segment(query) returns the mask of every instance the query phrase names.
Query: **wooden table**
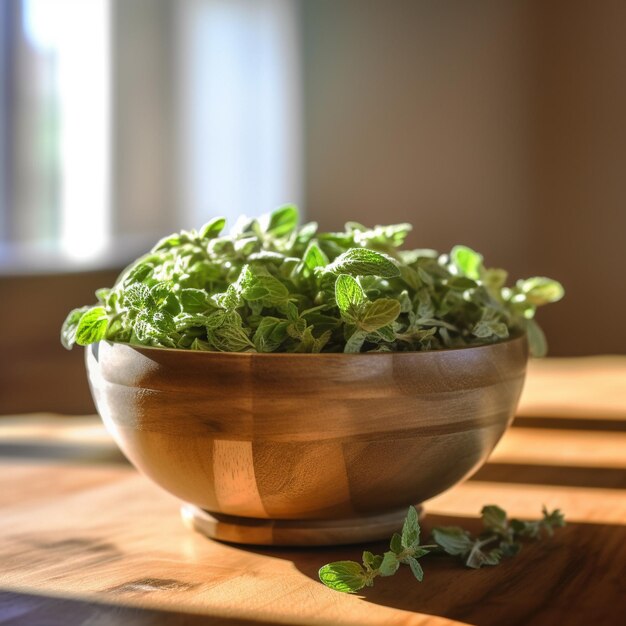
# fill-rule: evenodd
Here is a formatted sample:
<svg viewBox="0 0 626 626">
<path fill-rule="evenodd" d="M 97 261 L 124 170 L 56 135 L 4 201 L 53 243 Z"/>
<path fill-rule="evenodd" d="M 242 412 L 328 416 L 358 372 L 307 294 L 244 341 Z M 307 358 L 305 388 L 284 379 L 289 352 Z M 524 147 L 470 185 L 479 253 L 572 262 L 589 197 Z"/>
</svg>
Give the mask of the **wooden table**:
<svg viewBox="0 0 626 626">
<path fill-rule="evenodd" d="M 177 501 L 128 466 L 95 418 L 63 418 L 47 415 L 0 418 L 0 626 L 225 624 L 440 625 L 449 624 L 499 625 L 626 624 L 626 356 L 533 362 L 518 418 L 494 452 L 488 464 L 469 481 L 428 502 L 423 527 L 456 523 L 475 529 L 481 505 L 496 502 L 517 517 L 537 518 L 542 504 L 563 509 L 569 523 L 550 540 L 525 546 L 520 555 L 494 568 L 467 571 L 448 558 L 431 557 L 424 560 L 425 580 L 420 585 L 404 570 L 392 578 L 380 579 L 360 597 L 332 592 L 316 580 L 319 565 L 338 559 L 358 559 L 363 548 L 384 549 L 384 544 L 323 549 L 276 549 L 246 548 L 217 543 L 187 530 L 181 523 Z"/>
</svg>

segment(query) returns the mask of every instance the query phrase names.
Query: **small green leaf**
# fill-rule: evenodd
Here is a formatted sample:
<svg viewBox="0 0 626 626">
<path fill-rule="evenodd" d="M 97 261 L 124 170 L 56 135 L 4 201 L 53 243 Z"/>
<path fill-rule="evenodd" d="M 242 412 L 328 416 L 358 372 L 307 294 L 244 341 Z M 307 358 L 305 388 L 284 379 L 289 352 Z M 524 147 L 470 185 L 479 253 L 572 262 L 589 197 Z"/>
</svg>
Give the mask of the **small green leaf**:
<svg viewBox="0 0 626 626">
<path fill-rule="evenodd" d="M 534 357 L 541 358 L 546 356 L 548 349 L 546 338 L 541 328 L 534 319 L 525 320 L 525 324 L 529 345 L 530 354 Z"/>
<path fill-rule="evenodd" d="M 254 275 L 242 290 L 242 296 L 246 301 L 267 300 L 267 304 L 272 305 L 280 304 L 286 301 L 289 295 L 289 291 L 281 281 L 270 275 Z"/>
<path fill-rule="evenodd" d="M 338 561 L 323 566 L 319 571 L 319 577 L 322 583 L 333 590 L 349 593 L 354 593 L 366 586 L 366 574 L 362 567 L 359 563 L 352 561 Z"/>
<path fill-rule="evenodd" d="M 100 288 L 95 291 L 96 298 L 97 298 L 99 303 L 105 305 L 110 296 L 112 292 L 112 290 L 108 288 Z"/>
<path fill-rule="evenodd" d="M 232 237 L 223 236 L 209 239 L 207 247 L 209 253 L 213 256 L 228 256 L 234 253 L 234 241 Z"/>
<path fill-rule="evenodd" d="M 564 516 L 559 509 L 549 512 L 544 505 L 542 509 L 543 519 L 536 521 L 522 521 L 515 519 L 511 519 L 511 526 L 516 534 L 522 537 L 529 537 L 535 539 L 540 538 L 542 530 L 549 536 L 553 536 L 554 528 L 565 526 Z"/>
<path fill-rule="evenodd" d="M 264 317 L 257 328 L 254 335 L 253 341 L 258 352 L 274 352 L 288 336 L 287 331 L 289 324 L 288 320 L 283 320 L 273 317 Z"/>
<path fill-rule="evenodd" d="M 175 323 L 172 315 L 168 311 L 164 310 L 160 310 L 153 313 L 151 317 L 152 323 L 157 330 L 162 334 L 166 334 L 172 332 L 175 328 Z"/>
<path fill-rule="evenodd" d="M 218 237 L 224 228 L 226 224 L 226 219 L 222 217 L 218 217 L 211 220 L 203 226 L 201 228 L 199 231 L 199 237 L 202 239 L 212 239 Z"/>
<path fill-rule="evenodd" d="M 544 505 L 542 508 L 543 520 L 542 518 L 541 523 L 550 536 L 553 534 L 553 529 L 559 527 L 563 527 L 566 525 L 564 516 L 562 512 L 558 509 L 556 509 L 551 512 L 550 513 Z"/>
<path fill-rule="evenodd" d="M 445 552 L 451 555 L 462 555 L 467 553 L 473 547 L 473 541 L 467 532 L 461 528 L 457 527 L 437 527 L 432 530 L 432 534 L 435 541 Z"/>
<path fill-rule="evenodd" d="M 451 250 L 450 256 L 453 264 L 461 274 L 473 280 L 478 280 L 480 277 L 482 266 L 483 256 L 466 246 L 458 245 Z"/>
<path fill-rule="evenodd" d="M 303 256 L 303 262 L 305 266 L 311 270 L 313 270 L 317 268 L 326 266 L 329 262 L 328 258 L 320 248 L 314 241 L 311 241 L 308 246 Z"/>
<path fill-rule="evenodd" d="M 412 312 L 413 308 L 413 304 L 409 295 L 407 291 L 405 290 L 400 293 L 398 300 L 400 304 L 401 309 L 400 313 L 408 313 Z"/>
<path fill-rule="evenodd" d="M 175 326 L 176 331 L 182 331 L 189 328 L 196 327 L 204 327 L 207 323 L 210 317 L 205 314 L 197 314 L 181 313 L 174 318 Z"/>
<path fill-rule="evenodd" d="M 365 566 L 368 570 L 373 571 L 378 570 L 384 558 L 380 555 L 375 555 L 368 551 L 364 551 L 362 557 L 363 562 Z"/>
<path fill-rule="evenodd" d="M 365 299 L 363 290 L 356 279 L 349 275 L 345 274 L 340 274 L 335 283 L 335 299 L 341 312 L 353 320 L 357 318 L 359 306 Z"/>
<path fill-rule="evenodd" d="M 336 258 L 325 270 L 337 274 L 349 274 L 353 276 L 364 276 L 371 275 L 389 278 L 399 276 L 400 272 L 398 267 L 394 261 L 386 255 L 364 248 L 351 248 Z"/>
<path fill-rule="evenodd" d="M 81 316 L 76 329 L 75 340 L 78 345 L 85 346 L 99 341 L 105 338 L 108 325 L 108 318 L 105 309 L 99 306 L 88 310 Z"/>
<path fill-rule="evenodd" d="M 482 283 L 488 288 L 495 291 L 499 290 L 505 286 L 508 277 L 508 273 L 504 270 L 499 268 L 488 268 L 482 272 L 481 279 Z"/>
<path fill-rule="evenodd" d="M 318 225 L 316 222 L 310 222 L 303 225 L 298 229 L 297 234 L 297 242 L 304 245 L 314 237 L 317 231 Z"/>
<path fill-rule="evenodd" d="M 469 289 L 473 289 L 478 286 L 476 281 L 469 278 L 465 276 L 456 276 L 447 280 L 447 286 L 451 288 L 459 291 L 463 291 Z"/>
<path fill-rule="evenodd" d="M 494 336 L 500 338 L 507 338 L 509 334 L 508 328 L 505 323 L 492 320 L 481 320 L 472 329 L 472 334 L 477 337 L 482 338 L 489 338 Z"/>
<path fill-rule="evenodd" d="M 66 318 L 63 324 L 61 332 L 61 343 L 66 349 L 70 350 L 76 342 L 76 333 L 80 320 L 87 310 L 88 312 L 91 307 L 86 306 L 84 307 L 76 308 L 71 311 Z"/>
<path fill-rule="evenodd" d="M 158 241 L 152 249 L 152 252 L 167 250 L 177 247 L 181 244 L 181 237 L 179 233 L 175 233 L 164 237 Z"/>
<path fill-rule="evenodd" d="M 364 564 L 368 567 L 372 568 L 372 565 L 375 559 L 375 555 L 371 552 L 367 551 L 364 551 L 362 555 L 362 559 Z"/>
<path fill-rule="evenodd" d="M 420 564 L 416 558 L 409 556 L 407 560 L 411 570 L 415 577 L 419 582 L 422 582 L 424 574 L 423 570 Z"/>
<path fill-rule="evenodd" d="M 478 569 L 484 565 L 496 565 L 500 563 L 503 555 L 501 550 L 496 548 L 489 550 L 491 551 L 486 552 L 482 550 L 482 542 L 476 542 L 466 559 L 466 566 L 474 569 Z"/>
<path fill-rule="evenodd" d="M 364 342 L 367 336 L 367 331 L 356 330 L 350 337 L 347 341 L 344 348 L 344 353 L 356 353 L 360 352 Z"/>
<path fill-rule="evenodd" d="M 390 324 L 377 329 L 373 335 L 376 338 L 374 342 L 381 340 L 385 341 L 392 342 L 396 339 L 396 333 L 392 324 Z M 369 340 L 372 335 L 368 335 L 368 340 Z"/>
<path fill-rule="evenodd" d="M 518 286 L 525 295 L 528 302 L 536 306 L 539 306 L 559 301 L 564 296 L 564 288 L 558 281 L 544 277 L 534 277 L 518 282 Z"/>
<path fill-rule="evenodd" d="M 503 509 L 495 505 L 486 505 L 481 509 L 481 514 L 483 525 L 486 530 L 501 534 L 506 533 L 508 526 L 507 514 Z"/>
<path fill-rule="evenodd" d="M 394 533 L 390 541 L 390 547 L 392 551 L 396 554 L 400 554 L 403 550 L 402 538 L 399 533 Z"/>
<path fill-rule="evenodd" d="M 400 313 L 401 308 L 400 304 L 397 300 L 385 298 L 381 298 L 371 303 L 366 303 L 359 321 L 359 327 L 364 330 L 370 332 L 374 331 L 394 321 Z"/>
<path fill-rule="evenodd" d="M 161 281 L 151 286 L 149 297 L 146 303 L 146 307 L 153 310 L 156 309 L 166 311 L 172 315 L 178 315 L 181 311 L 181 307 L 180 302 L 177 296 L 174 292 L 173 287 L 170 281 Z"/>
<path fill-rule="evenodd" d="M 246 237 L 235 240 L 234 245 L 234 250 L 238 253 L 243 256 L 248 257 L 259 248 L 259 238 L 256 236 L 249 236 L 251 237 Z"/>
<path fill-rule="evenodd" d="M 296 227 L 299 219 L 298 210 L 294 205 L 286 205 L 277 209 L 270 214 L 265 227 L 267 234 L 277 237 L 283 237 L 289 235 Z"/>
<path fill-rule="evenodd" d="M 237 278 L 234 282 L 230 284 L 224 293 L 218 293 L 213 296 L 215 302 L 221 307 L 229 311 L 239 308 L 243 303 L 243 299 L 242 295 L 247 289 L 251 288 L 254 278 L 252 273 L 248 264 L 244 264 L 241 269 Z"/>
<path fill-rule="evenodd" d="M 166 331 L 159 328 L 155 322 L 154 318 L 155 312 L 148 310 L 144 310 L 139 312 L 135 320 L 134 330 L 136 338 L 140 343 L 147 344 L 151 343 L 151 341 L 161 339 L 165 337 Z"/>
<path fill-rule="evenodd" d="M 389 551 L 384 553 L 383 559 L 378 569 L 380 575 L 384 577 L 389 576 L 395 574 L 399 567 L 400 563 L 397 558 L 397 555 L 393 551 Z"/>
<path fill-rule="evenodd" d="M 435 546 L 428 546 L 428 549 L 419 547 L 413 548 L 413 554 L 412 556 L 417 559 L 422 558 L 420 557 L 424 556 L 430 552 Z"/>
<path fill-rule="evenodd" d="M 221 310 L 219 310 L 206 317 L 206 322 L 205 320 L 204 325 L 208 332 L 209 332 L 218 328 L 224 323 L 227 318 L 227 314 Z"/>
<path fill-rule="evenodd" d="M 420 529 L 417 511 L 412 505 L 409 509 L 402 529 L 401 541 L 403 548 L 413 548 L 419 545 Z"/>
<path fill-rule="evenodd" d="M 150 288 L 146 285 L 142 283 L 133 283 L 125 292 L 125 301 L 127 306 L 131 309 L 139 311 L 155 306 L 150 294 Z"/>
<path fill-rule="evenodd" d="M 255 352 L 256 348 L 254 344 L 250 339 L 242 325 L 242 318 L 235 312 L 232 311 L 218 318 L 219 324 L 216 328 L 209 329 L 207 325 L 207 338 L 216 351 L 233 352 Z"/>
<path fill-rule="evenodd" d="M 182 308 L 185 312 L 192 313 L 202 313 L 211 308 L 211 304 L 208 295 L 204 290 L 192 288 L 188 288 L 186 289 L 182 289 L 180 293 L 180 300 Z"/>
</svg>

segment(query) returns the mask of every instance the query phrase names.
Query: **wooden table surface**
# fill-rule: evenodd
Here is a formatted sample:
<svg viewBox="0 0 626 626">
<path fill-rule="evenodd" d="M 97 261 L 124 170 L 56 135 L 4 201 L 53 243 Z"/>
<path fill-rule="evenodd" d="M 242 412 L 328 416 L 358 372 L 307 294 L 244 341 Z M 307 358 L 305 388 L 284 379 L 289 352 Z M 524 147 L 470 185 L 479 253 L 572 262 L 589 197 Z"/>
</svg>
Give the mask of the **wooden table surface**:
<svg viewBox="0 0 626 626">
<path fill-rule="evenodd" d="M 45 415 L 0 417 L 0 626 L 16 626 L 244 624 L 417 625 L 472 624 L 478 626 L 626 624 L 626 357 L 533 361 L 518 417 L 487 463 L 473 478 L 426 503 L 423 529 L 442 524 L 459 524 L 476 529 L 481 505 L 496 502 L 516 517 L 537 518 L 542 504 L 563 509 L 569 524 L 548 541 L 525 545 L 520 555 L 494 568 L 466 570 L 447 557 L 424 558 L 425 580 L 419 585 L 405 568 L 392 578 L 380 579 L 360 597 L 327 590 L 317 579 L 317 569 L 329 560 L 358 559 L 363 548 L 384 551 L 384 544 L 323 549 L 246 548 L 214 542 L 186 529 L 181 523 L 177 501 L 127 465 L 95 417 L 73 418 Z"/>
</svg>

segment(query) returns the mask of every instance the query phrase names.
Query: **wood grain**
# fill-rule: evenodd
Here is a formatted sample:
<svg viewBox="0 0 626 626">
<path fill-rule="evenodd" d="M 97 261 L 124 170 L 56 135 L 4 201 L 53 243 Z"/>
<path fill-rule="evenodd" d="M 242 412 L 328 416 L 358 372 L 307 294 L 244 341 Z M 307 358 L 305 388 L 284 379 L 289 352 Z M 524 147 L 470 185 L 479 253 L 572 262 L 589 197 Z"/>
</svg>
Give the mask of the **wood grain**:
<svg viewBox="0 0 626 626">
<path fill-rule="evenodd" d="M 518 408 L 518 415 L 539 418 L 545 417 L 584 419 L 589 418 L 624 422 L 626 418 L 626 357 L 614 355 L 571 358 L 531 359 L 529 363 L 529 374 L 526 386 Z"/>
<path fill-rule="evenodd" d="M 232 543 L 279 546 L 323 546 L 362 543 L 368 541 L 387 539 L 402 526 L 406 515 L 405 507 L 380 514 L 365 517 L 343 518 L 332 520 L 276 520 L 252 518 L 244 518 L 215 513 L 211 514 L 188 503 L 181 508 L 181 513 L 184 523 L 191 529 L 202 533 L 211 538 Z M 418 506 L 418 512 L 421 516 L 422 507 Z"/>
<path fill-rule="evenodd" d="M 125 454 L 137 468 L 180 499 L 214 514 L 242 517 L 240 530 L 228 536 L 244 542 L 251 527 L 249 541 L 259 543 L 259 526 L 249 519 L 315 521 L 308 540 L 303 532 L 306 524 L 295 525 L 304 544 L 317 545 L 322 535 L 331 543 L 346 541 L 346 533 L 331 534 L 339 526 L 329 523 L 324 530 L 320 520 L 346 520 L 344 527 L 364 518 L 360 540 L 366 528 L 372 529 L 371 540 L 387 531 L 375 519 L 425 500 L 459 482 L 480 467 L 512 419 L 524 379 L 527 356 L 526 338 L 521 337 L 497 344 L 468 349 L 415 353 L 339 354 L 224 354 L 141 348 L 103 342 L 86 350 L 91 385 L 100 415 Z M 287 534 L 270 533 L 267 540 L 276 543 Z M 216 529 L 220 525 L 200 523 L 197 528 Z"/>
<path fill-rule="evenodd" d="M 115 263 L 117 268 L 90 271 L 55 271 L 50 267 L 43 273 L 19 272 L 13 275 L 7 273 L 6 264 L 10 259 L 10 253 L 0 267 L 0 292 L 3 304 L 0 308 L 0 370 L 0 415 L 9 414 L 56 411 L 66 414 L 94 413 L 94 406 L 84 374 L 84 368 L 79 350 L 67 351 L 60 345 L 59 334 L 62 323 L 71 309 L 94 301 L 94 291 L 103 286 L 113 284 L 120 271 L 132 258 L 118 258 Z M 41 302 L 46 302 L 45 315 L 41 313 Z"/>
<path fill-rule="evenodd" d="M 97 462 L 30 459 L 26 456 L 4 459 L 0 466 L 0 531 L 4 540 L 0 546 L 0 623 L 4 626 L 62 625 L 98 621 L 112 625 L 251 624 L 297 624 L 441 626 L 449 624 L 472 624 L 476 626 L 580 624 L 618 625 L 622 624 L 626 549 L 626 498 L 623 490 L 492 483 L 472 479 L 429 501 L 423 524 L 425 536 L 433 525 L 460 524 L 476 529 L 478 509 L 487 502 L 497 502 L 516 516 L 535 517 L 541 504 L 564 509 L 570 524 L 544 544 L 528 544 L 518 557 L 492 569 L 468 572 L 449 559 L 431 558 L 424 562 L 426 577 L 420 586 L 404 570 L 392 579 L 382 579 L 361 598 L 339 594 L 324 588 L 315 578 L 320 565 L 331 560 L 359 558 L 361 548 L 383 551 L 385 544 L 323 549 L 245 549 L 208 540 L 183 528 L 175 500 L 129 466 Z M 580 450 L 580 464 L 602 464 L 598 449 Z M 81 445 L 70 423 L 57 425 L 58 437 L 72 440 Z M 545 464 L 542 428 L 536 431 L 538 461 Z M 604 432 L 594 447 L 613 449 L 612 434 Z M 510 447 L 506 438 L 515 434 L 514 428 L 503 437 L 502 448 Z"/>
<path fill-rule="evenodd" d="M 498 462 L 488 462 L 484 468 L 516 467 L 523 479 L 528 467 L 557 469 L 566 473 L 573 463 L 589 471 L 591 478 L 584 487 L 547 485 L 539 481 L 511 483 L 471 479 L 428 501 L 422 525 L 425 537 L 434 525 L 459 524 L 477 530 L 480 506 L 496 502 L 518 517 L 537 518 L 541 504 L 563 509 L 569 525 L 543 544 L 527 544 L 519 555 L 498 567 L 467 571 L 448 558 L 424 559 L 425 580 L 419 585 L 406 570 L 389 579 L 381 579 L 361 597 L 330 592 L 317 581 L 317 569 L 327 561 L 359 558 L 362 549 L 385 550 L 385 543 L 314 549 L 244 548 L 212 541 L 187 530 L 180 521 L 177 501 L 127 464 L 104 460 L 93 442 L 116 449 L 94 422 L 40 416 L 29 419 L 20 432 L 13 418 L 0 431 L 0 511 L 0 625 L 5 626 L 66 626 L 70 624 L 101 624 L 127 626 L 175 626 L 202 624 L 257 624 L 437 626 L 468 624 L 475 626 L 589 626 L 622 626 L 624 616 L 626 545 L 626 491 L 593 484 L 594 470 L 621 470 L 620 448 L 625 442 L 615 432 L 510 428 L 494 452 Z M 45 438 L 94 452 L 91 459 L 73 453 L 68 461 L 40 455 Z M 626 375 L 626 356 L 615 364 L 614 374 Z M 585 394 L 589 401 L 597 394 L 593 384 L 588 384 Z M 580 446 L 580 437 L 592 434 L 589 446 Z M 39 447 L 26 445 L 31 438 Z"/>
</svg>

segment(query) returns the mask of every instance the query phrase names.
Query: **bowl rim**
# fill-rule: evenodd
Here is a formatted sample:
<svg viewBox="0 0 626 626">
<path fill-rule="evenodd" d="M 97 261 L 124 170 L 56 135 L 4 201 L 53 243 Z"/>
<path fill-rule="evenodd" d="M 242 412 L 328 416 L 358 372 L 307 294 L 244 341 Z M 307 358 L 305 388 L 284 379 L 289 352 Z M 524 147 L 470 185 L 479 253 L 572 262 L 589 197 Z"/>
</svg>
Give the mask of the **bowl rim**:
<svg viewBox="0 0 626 626">
<path fill-rule="evenodd" d="M 195 355 L 229 355 L 224 358 L 294 358 L 310 359 L 315 357 L 328 358 L 344 358 L 383 357 L 408 358 L 409 356 L 446 354 L 471 350 L 476 351 L 495 348 L 504 344 L 521 343 L 527 343 L 527 332 L 519 331 L 503 340 L 487 344 L 419 351 L 401 351 L 367 352 L 350 353 L 338 352 L 305 353 L 289 352 L 229 352 L 194 350 L 142 345 L 109 340 L 105 340 L 85 346 L 86 351 L 104 342 L 113 346 L 123 346 L 140 351 Z M 195 357 L 191 358 L 208 358 L 207 356 L 201 357 Z"/>
</svg>

